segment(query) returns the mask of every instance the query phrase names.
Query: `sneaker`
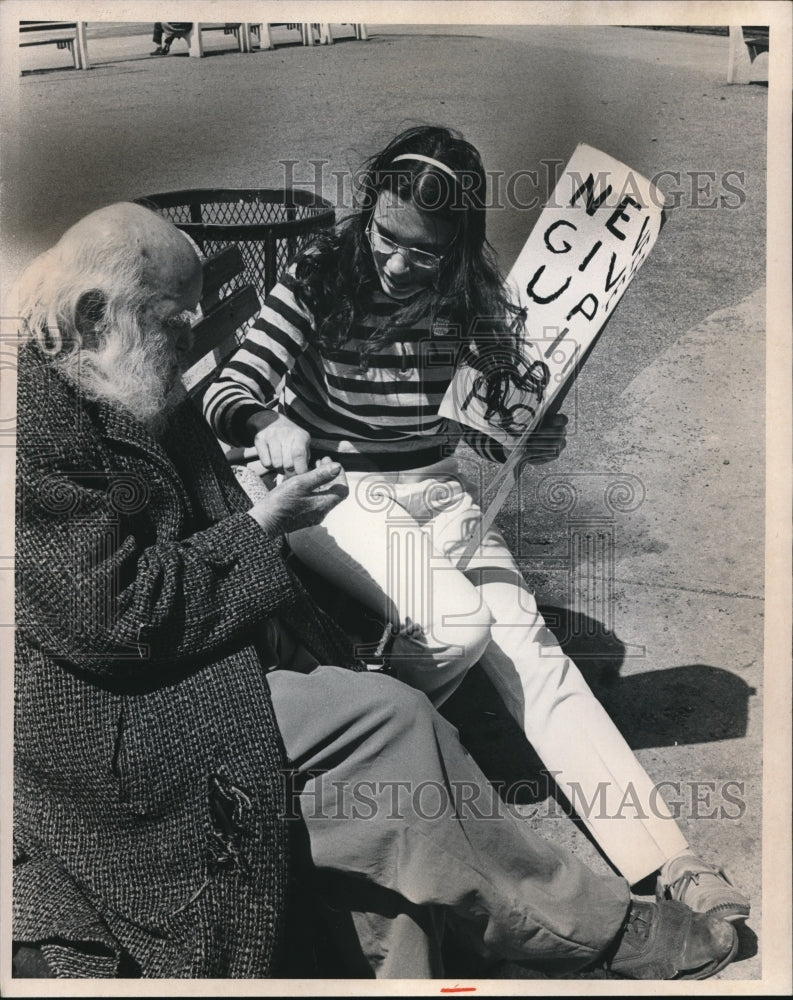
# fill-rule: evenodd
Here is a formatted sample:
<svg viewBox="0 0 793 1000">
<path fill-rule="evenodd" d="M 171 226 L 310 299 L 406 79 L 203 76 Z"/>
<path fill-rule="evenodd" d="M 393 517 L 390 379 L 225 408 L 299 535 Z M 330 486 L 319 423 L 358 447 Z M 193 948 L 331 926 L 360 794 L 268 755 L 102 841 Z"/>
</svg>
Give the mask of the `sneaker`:
<svg viewBox="0 0 793 1000">
<path fill-rule="evenodd" d="M 683 904 L 675 901 L 648 902 L 632 900 L 622 930 L 597 967 L 616 977 L 646 980 L 696 980 L 708 978 L 724 968 L 734 957 L 738 948 L 738 936 L 733 926 L 716 917 L 695 913 Z"/>
<path fill-rule="evenodd" d="M 681 901 L 696 912 L 710 914 L 728 921 L 744 920 L 750 913 L 750 904 L 748 899 L 734 887 L 723 870 L 692 855 L 686 855 L 674 859 L 663 867 L 657 881 L 656 896 L 659 900 L 665 899 Z"/>
<path fill-rule="evenodd" d="M 162 46 L 157 46 L 153 51 L 149 53 L 151 56 L 167 54 L 164 51 Z"/>
</svg>

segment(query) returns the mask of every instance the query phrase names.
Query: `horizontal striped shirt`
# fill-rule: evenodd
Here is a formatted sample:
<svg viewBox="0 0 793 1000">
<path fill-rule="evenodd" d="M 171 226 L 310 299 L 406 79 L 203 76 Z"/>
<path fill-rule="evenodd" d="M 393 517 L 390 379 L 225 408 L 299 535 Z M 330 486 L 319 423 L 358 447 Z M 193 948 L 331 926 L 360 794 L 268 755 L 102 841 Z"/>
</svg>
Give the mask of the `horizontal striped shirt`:
<svg viewBox="0 0 793 1000">
<path fill-rule="evenodd" d="M 289 273 L 270 291 L 260 315 L 203 400 L 205 413 L 217 436 L 231 445 L 246 446 L 253 442 L 244 427 L 254 412 L 275 408 L 311 435 L 312 459 L 328 454 L 348 468 L 408 469 L 431 464 L 450 452 L 461 434 L 486 458 L 503 459 L 496 444 L 441 417 L 437 412 L 453 375 L 459 343 L 439 326 L 434 336 L 428 323 L 395 331 L 394 340 L 379 347 L 362 365 L 361 350 L 369 339 L 402 305 L 381 292 L 374 293 L 368 314 L 355 325 L 346 341 L 340 347 L 328 347 L 318 342 L 316 319 L 296 293 L 295 281 Z"/>
</svg>

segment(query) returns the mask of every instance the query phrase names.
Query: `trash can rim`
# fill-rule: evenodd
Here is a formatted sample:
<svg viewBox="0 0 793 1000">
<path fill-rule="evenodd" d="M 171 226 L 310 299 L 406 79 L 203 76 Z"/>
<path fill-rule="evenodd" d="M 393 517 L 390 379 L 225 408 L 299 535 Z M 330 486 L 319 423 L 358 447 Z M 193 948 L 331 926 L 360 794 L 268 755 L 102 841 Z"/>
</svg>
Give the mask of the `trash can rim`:
<svg viewBox="0 0 793 1000">
<path fill-rule="evenodd" d="M 155 193 L 139 197 L 134 201 L 145 206 L 149 203 L 158 208 L 165 208 L 215 202 L 221 203 L 248 202 L 259 201 L 287 205 L 291 202 L 300 207 L 312 207 L 327 210 L 335 210 L 333 204 L 325 198 L 313 191 L 295 187 L 290 188 L 207 188 L 185 189 Z"/>
<path fill-rule="evenodd" d="M 317 224 L 325 222 L 332 223 L 335 217 L 328 212 L 327 218 L 324 214 L 299 219 L 276 222 L 244 223 L 222 223 L 174 222 L 175 226 L 195 239 L 210 240 L 239 240 L 245 242 L 265 239 L 268 235 L 278 238 L 295 237 L 322 227 Z"/>
</svg>

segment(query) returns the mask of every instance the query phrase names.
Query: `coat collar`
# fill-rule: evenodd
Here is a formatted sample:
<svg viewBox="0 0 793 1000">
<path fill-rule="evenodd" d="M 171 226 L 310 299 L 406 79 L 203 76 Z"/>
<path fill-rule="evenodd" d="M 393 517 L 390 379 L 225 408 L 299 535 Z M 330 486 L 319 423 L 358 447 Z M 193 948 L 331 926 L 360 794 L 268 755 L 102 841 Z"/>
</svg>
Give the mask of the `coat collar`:
<svg viewBox="0 0 793 1000">
<path fill-rule="evenodd" d="M 81 455 L 91 454 L 98 441 L 110 453 L 118 453 L 120 444 L 134 463 L 145 467 L 141 474 L 148 478 L 155 476 L 188 510 L 191 505 L 174 466 L 163 447 L 145 426 L 130 414 L 106 401 L 85 399 L 74 384 L 52 365 L 35 344 L 29 343 L 20 355 L 20 382 L 29 383 L 18 397 L 20 410 L 24 407 L 25 413 L 19 412 L 19 418 L 29 435 L 35 438 L 34 449 L 43 455 L 63 450 L 58 440 L 70 441 L 66 451 Z"/>
<path fill-rule="evenodd" d="M 119 456 L 122 451 L 128 461 L 138 467 L 139 474 L 150 481 L 153 477 L 184 509 L 196 511 L 196 504 L 211 521 L 248 508 L 251 504 L 234 477 L 208 425 L 192 401 L 187 400 L 174 411 L 168 430 L 161 441 L 129 413 L 105 401 L 85 400 L 71 382 L 63 376 L 33 344 L 28 344 L 20 358 L 20 381 L 26 388 L 19 396 L 20 418 L 24 418 L 26 437 L 34 439 L 33 448 L 43 455 L 61 450 L 58 441 L 60 433 L 68 452 L 82 456 L 94 454 L 98 442 L 102 451 Z"/>
<path fill-rule="evenodd" d="M 99 435 L 110 446 L 111 450 L 117 452 L 119 444 L 127 450 L 131 459 L 138 462 L 144 467 L 146 475 L 152 477 L 157 476 L 162 488 L 168 489 L 185 509 L 191 510 L 193 506 L 184 485 L 174 464 L 167 454 L 163 446 L 143 424 L 129 413 L 102 400 L 85 402 L 86 410 L 94 409 L 97 419 L 93 421 Z"/>
</svg>

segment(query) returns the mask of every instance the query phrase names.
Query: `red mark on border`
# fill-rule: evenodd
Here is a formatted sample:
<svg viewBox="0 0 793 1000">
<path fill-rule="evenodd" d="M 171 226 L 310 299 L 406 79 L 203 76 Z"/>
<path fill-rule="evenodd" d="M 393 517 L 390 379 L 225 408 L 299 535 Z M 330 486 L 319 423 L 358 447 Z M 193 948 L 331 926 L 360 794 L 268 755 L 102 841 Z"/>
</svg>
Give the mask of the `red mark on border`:
<svg viewBox="0 0 793 1000">
<path fill-rule="evenodd" d="M 456 986 L 454 987 L 444 987 L 440 989 L 440 993 L 450 993 L 471 992 L 475 992 L 477 987 L 464 987 Z"/>
</svg>

